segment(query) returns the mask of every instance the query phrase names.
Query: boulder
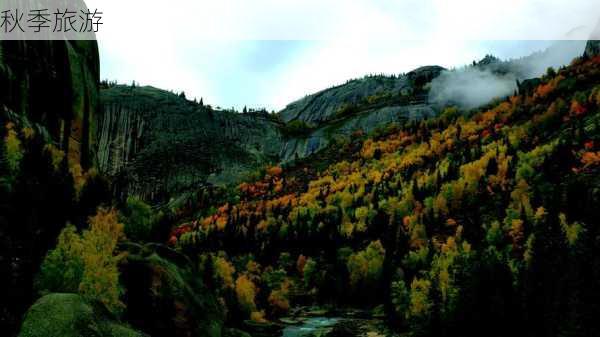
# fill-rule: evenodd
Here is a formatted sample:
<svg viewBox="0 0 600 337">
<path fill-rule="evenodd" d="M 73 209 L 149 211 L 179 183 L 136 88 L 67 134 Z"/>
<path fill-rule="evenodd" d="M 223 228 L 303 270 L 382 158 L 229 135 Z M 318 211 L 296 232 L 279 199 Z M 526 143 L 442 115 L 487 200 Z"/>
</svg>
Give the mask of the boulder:
<svg viewBox="0 0 600 337">
<path fill-rule="evenodd" d="M 243 114 L 225 110 L 218 110 L 167 91 L 147 86 L 104 85 L 101 91 L 102 109 L 97 116 L 97 157 L 98 167 L 101 172 L 113 177 L 119 198 L 134 195 L 150 202 L 163 202 L 189 191 L 196 191 L 209 184 L 225 184 L 238 181 L 242 175 L 264 166 L 278 155 L 281 141 L 276 118 L 268 114 L 255 112 Z"/>
<path fill-rule="evenodd" d="M 124 324 L 117 321 L 99 304 L 91 304 L 77 294 L 59 293 L 53 293 L 40 298 L 26 313 L 20 332 L 18 337 L 147 337 L 144 333 L 137 331 Z"/>
</svg>

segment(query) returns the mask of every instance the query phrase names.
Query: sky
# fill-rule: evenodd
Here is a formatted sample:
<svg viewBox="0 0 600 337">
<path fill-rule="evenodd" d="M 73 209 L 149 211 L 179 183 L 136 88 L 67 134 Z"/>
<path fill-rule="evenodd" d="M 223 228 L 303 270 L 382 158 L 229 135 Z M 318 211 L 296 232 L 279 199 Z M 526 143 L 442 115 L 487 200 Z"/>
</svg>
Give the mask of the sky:
<svg viewBox="0 0 600 337">
<path fill-rule="evenodd" d="M 214 1 L 172 0 L 168 3 L 154 0 L 131 0 L 126 2 L 114 0 L 87 0 L 88 7 L 104 10 L 104 24 L 98 35 L 100 50 L 102 78 L 121 83 L 135 82 L 177 92 L 184 91 L 188 98 L 202 98 L 208 104 L 241 110 L 244 106 L 278 111 L 296 99 L 350 79 L 376 73 L 395 74 L 407 72 L 424 65 L 440 65 L 447 68 L 458 67 L 491 54 L 504 59 L 521 57 L 543 49 L 556 39 L 585 39 L 597 23 L 598 0 L 506 0 L 502 1 L 442 0 L 318 0 L 226 0 Z"/>
</svg>

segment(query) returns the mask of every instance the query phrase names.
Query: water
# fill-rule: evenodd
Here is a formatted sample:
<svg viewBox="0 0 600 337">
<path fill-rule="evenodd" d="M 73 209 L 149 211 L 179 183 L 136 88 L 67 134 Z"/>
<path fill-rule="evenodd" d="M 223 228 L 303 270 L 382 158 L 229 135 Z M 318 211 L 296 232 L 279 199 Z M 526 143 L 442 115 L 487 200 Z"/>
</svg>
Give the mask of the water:
<svg viewBox="0 0 600 337">
<path fill-rule="evenodd" d="M 283 331 L 283 337 L 299 337 L 308 336 L 320 330 L 334 326 L 340 319 L 338 318 L 314 317 L 307 319 L 299 325 L 294 325 L 286 327 Z"/>
</svg>

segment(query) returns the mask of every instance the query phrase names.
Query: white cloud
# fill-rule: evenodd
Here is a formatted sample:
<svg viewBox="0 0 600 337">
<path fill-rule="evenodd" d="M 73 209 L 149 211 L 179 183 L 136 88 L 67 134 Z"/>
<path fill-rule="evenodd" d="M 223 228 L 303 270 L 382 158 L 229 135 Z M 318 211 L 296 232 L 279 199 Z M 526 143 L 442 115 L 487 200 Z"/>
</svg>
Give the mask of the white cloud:
<svg viewBox="0 0 600 337">
<path fill-rule="evenodd" d="M 168 1 L 148 0 L 87 0 L 88 6 L 105 12 L 105 24 L 99 38 L 129 38 L 141 34 L 158 38 L 175 37 L 183 40 L 216 39 L 276 40 L 281 39 L 309 40 L 350 39 L 358 38 L 427 40 L 431 39 L 474 40 L 497 39 L 507 40 L 524 39 L 553 40 L 566 38 L 567 33 L 578 27 L 584 26 L 577 37 L 583 40 L 593 28 L 598 19 L 598 0 L 422 0 L 353 0 L 219 0 L 172 0 Z"/>
</svg>

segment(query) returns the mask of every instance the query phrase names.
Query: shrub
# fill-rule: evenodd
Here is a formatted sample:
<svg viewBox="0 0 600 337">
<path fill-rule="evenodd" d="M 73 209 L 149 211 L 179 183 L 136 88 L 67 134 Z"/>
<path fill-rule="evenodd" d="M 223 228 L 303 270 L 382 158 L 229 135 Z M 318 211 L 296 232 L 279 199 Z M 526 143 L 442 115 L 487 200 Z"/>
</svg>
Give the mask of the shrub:
<svg viewBox="0 0 600 337">
<path fill-rule="evenodd" d="M 286 252 L 282 252 L 279 257 L 278 262 L 279 267 L 287 271 L 290 271 L 294 264 L 293 258 L 292 260 L 290 253 Z"/>
<path fill-rule="evenodd" d="M 317 264 L 312 258 L 308 258 L 305 265 L 303 269 L 303 277 L 306 288 L 310 289 L 311 288 L 316 285 L 318 273 Z"/>
<path fill-rule="evenodd" d="M 73 225 L 69 224 L 62 231 L 59 236 L 56 248 L 50 251 L 47 255 L 41 266 L 40 271 L 36 280 L 36 288 L 43 294 L 51 292 L 63 292 L 78 293 L 79 287 L 85 266 L 82 256 L 83 250 L 83 246 L 81 238 Z"/>
<path fill-rule="evenodd" d="M 257 292 L 257 287 L 248 276 L 244 274 L 238 277 L 235 284 L 235 288 L 236 296 L 240 310 L 250 316 L 253 312 L 256 312 L 256 308 L 255 299 Z"/>
<path fill-rule="evenodd" d="M 236 272 L 234 266 L 223 257 L 214 257 L 213 260 L 214 275 L 219 284 L 222 284 L 224 288 L 233 288 L 234 286 L 233 274 Z"/>
<path fill-rule="evenodd" d="M 151 207 L 139 198 L 135 197 L 128 197 L 125 208 L 122 211 L 125 233 L 129 239 L 139 241 L 145 241 L 149 239 L 153 229 L 154 224 L 157 222 L 157 217 Z"/>
<path fill-rule="evenodd" d="M 366 249 L 350 256 L 347 263 L 347 267 L 350 274 L 350 284 L 353 289 L 358 289 L 361 284 L 368 287 L 375 287 L 381 277 L 383 262 L 385 255 L 385 251 L 380 241 L 378 240 L 370 243 Z"/>
<path fill-rule="evenodd" d="M 7 130 L 7 134 L 5 138 L 5 144 L 6 158 L 8 165 L 9 169 L 13 172 L 17 171 L 19 167 L 21 161 L 23 157 L 23 152 L 21 142 L 19 139 L 12 123 L 10 123 L 6 126 Z"/>
<path fill-rule="evenodd" d="M 284 282 L 282 282 L 279 288 L 272 291 L 269 296 L 268 301 L 271 306 L 273 310 L 276 314 L 285 313 L 289 310 L 290 306 L 289 298 L 290 286 L 291 285 L 290 281 L 286 279 Z"/>
<path fill-rule="evenodd" d="M 286 124 L 282 128 L 282 132 L 285 136 L 290 137 L 304 137 L 308 135 L 314 128 L 302 120 L 293 120 Z"/>
</svg>

